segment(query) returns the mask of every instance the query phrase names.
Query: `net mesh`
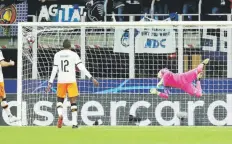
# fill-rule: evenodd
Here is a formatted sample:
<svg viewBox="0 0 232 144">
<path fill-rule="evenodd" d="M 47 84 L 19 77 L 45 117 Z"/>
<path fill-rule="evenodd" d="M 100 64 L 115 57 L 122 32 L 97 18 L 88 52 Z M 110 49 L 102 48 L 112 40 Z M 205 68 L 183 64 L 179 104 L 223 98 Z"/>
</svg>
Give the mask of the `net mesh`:
<svg viewBox="0 0 232 144">
<path fill-rule="evenodd" d="M 213 125 L 207 114 L 210 104 L 218 100 L 226 101 L 230 85 L 230 80 L 226 79 L 227 75 L 227 55 L 226 51 L 228 42 L 227 35 L 230 30 L 220 27 L 209 27 L 189 26 L 183 27 L 183 37 L 179 34 L 178 26 L 172 26 L 175 33 L 176 51 L 173 53 L 138 53 L 134 52 L 134 67 L 135 77 L 130 78 L 130 53 L 114 52 L 115 44 L 115 29 L 125 29 L 125 27 L 105 27 L 103 25 L 96 27 L 85 27 L 84 36 L 79 27 L 51 26 L 23 26 L 23 34 L 22 39 L 23 43 L 22 92 L 22 100 L 26 102 L 25 124 L 30 125 L 55 125 L 57 120 L 57 115 L 55 106 L 56 100 L 56 85 L 54 84 L 51 93 L 44 93 L 52 69 L 53 61 L 53 57 L 56 52 L 62 49 L 62 44 L 64 39 L 69 39 L 72 43 L 72 50 L 79 54 L 81 57 L 85 57 L 85 63 L 86 67 L 94 77 L 98 79 L 100 83 L 100 87 L 94 88 L 92 83 L 88 80 L 82 79 L 79 70 L 77 70 L 78 87 L 80 91 L 80 95 L 78 99 L 78 123 L 91 125 L 96 120 L 101 119 L 104 125 L 134 125 L 134 122 L 129 121 L 129 115 L 132 114 L 142 119 L 144 125 L 169 125 L 165 121 L 171 121 L 176 124 L 180 122 L 176 118 L 176 113 L 180 111 L 188 112 L 189 116 L 194 116 L 193 124 L 198 125 Z M 178 56 L 183 56 L 183 71 L 186 72 L 196 67 L 204 58 L 210 58 L 210 62 L 205 69 L 205 75 L 202 80 L 203 96 L 199 99 L 189 95 L 177 89 L 171 89 L 171 93 L 169 99 L 170 103 L 156 96 L 149 94 L 149 89 L 156 86 L 157 82 L 157 74 L 160 69 L 165 67 L 178 74 L 179 61 Z M 217 106 L 213 112 L 215 119 L 219 120 L 223 120 L 227 114 L 226 109 L 222 106 Z M 67 111 L 65 108 L 65 124 L 70 126 L 70 105 L 67 101 Z M 204 105 L 196 107 L 191 113 L 191 102 L 202 100 Z M 83 47 L 81 47 L 81 39 L 85 38 L 84 56 L 80 54 Z M 178 53 L 180 42 L 183 42 L 183 54 Z M 28 41 L 31 37 L 35 37 L 35 43 L 29 45 Z M 135 27 L 135 29 L 151 29 L 152 27 Z M 52 116 L 43 113 L 47 110 Z M 183 124 L 190 124 L 187 120 Z M 159 27 L 163 29 L 167 28 L 163 26 Z M 96 113 L 88 114 L 89 111 Z M 150 122 L 145 121 L 148 118 Z M 161 105 L 165 105 L 160 109 Z"/>
</svg>

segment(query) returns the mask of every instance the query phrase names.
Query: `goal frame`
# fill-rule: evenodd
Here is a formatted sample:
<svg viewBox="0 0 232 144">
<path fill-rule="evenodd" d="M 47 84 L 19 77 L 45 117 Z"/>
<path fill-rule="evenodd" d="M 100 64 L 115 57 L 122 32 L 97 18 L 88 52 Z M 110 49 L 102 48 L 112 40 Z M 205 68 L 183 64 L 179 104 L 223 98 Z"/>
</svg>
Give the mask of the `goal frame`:
<svg viewBox="0 0 232 144">
<path fill-rule="evenodd" d="M 18 55 L 17 62 L 18 60 L 17 69 L 17 104 L 18 102 L 17 111 L 17 115 L 20 120 L 22 117 L 22 88 L 23 84 L 22 79 L 22 72 L 23 58 L 22 60 L 23 52 L 23 43 L 22 39 L 23 35 L 23 26 L 57 26 L 75 26 L 80 28 L 81 30 L 81 35 L 84 35 L 81 39 L 81 54 L 83 54 L 83 58 L 82 56 L 81 58 L 84 64 L 85 63 L 85 28 L 88 27 L 102 28 L 111 27 L 126 27 L 130 28 L 131 32 L 130 34 L 132 38 L 133 37 L 133 28 L 136 26 L 142 27 L 143 26 L 147 27 L 152 26 L 177 26 L 178 32 L 178 37 L 180 37 L 178 40 L 178 71 L 179 73 L 183 72 L 183 27 L 185 26 L 206 27 L 208 26 L 212 28 L 213 27 L 217 28 L 217 26 L 223 26 L 227 27 L 231 29 L 227 34 L 228 39 L 232 37 L 232 21 L 178 21 L 159 21 L 155 22 L 88 22 L 77 22 L 79 23 L 73 22 L 58 22 L 60 23 L 52 22 L 22 22 L 18 23 Z M 232 65 L 228 63 L 232 62 L 232 43 L 229 39 L 227 45 L 228 48 L 227 51 L 227 78 L 232 78 Z M 130 65 L 130 74 L 129 78 L 134 78 L 134 67 Z M 130 45 L 131 43 L 134 48 L 134 45 L 133 38 L 131 41 L 130 39 Z M 130 61 L 134 62 L 134 58 L 132 55 L 132 59 L 130 56 Z M 83 74 L 81 74 L 81 78 L 85 78 Z M 36 46 L 37 48 L 37 43 Z"/>
</svg>

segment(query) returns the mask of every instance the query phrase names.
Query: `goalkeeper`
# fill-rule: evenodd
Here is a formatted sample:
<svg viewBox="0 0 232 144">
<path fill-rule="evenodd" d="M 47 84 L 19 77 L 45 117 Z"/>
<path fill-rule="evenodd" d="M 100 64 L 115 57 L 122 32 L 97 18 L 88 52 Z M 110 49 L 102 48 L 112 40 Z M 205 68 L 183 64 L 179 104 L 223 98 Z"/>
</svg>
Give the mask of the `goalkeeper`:
<svg viewBox="0 0 232 144">
<path fill-rule="evenodd" d="M 158 82 L 157 87 L 159 87 L 163 85 L 164 87 L 169 87 L 178 88 L 184 91 L 192 96 L 201 97 L 202 95 L 202 91 L 201 87 L 200 78 L 202 78 L 203 73 L 203 69 L 206 64 L 208 64 L 209 60 L 210 59 L 206 59 L 194 69 L 184 73 L 178 74 L 173 73 L 167 69 L 163 69 L 159 71 L 158 75 L 158 78 L 162 79 Z M 156 94 L 163 98 L 167 99 L 168 97 L 169 91 L 165 88 L 163 92 L 156 91 L 158 90 L 154 88 L 149 91 L 153 94 Z M 196 87 L 191 83 L 195 80 L 197 79 L 196 86 Z"/>
</svg>

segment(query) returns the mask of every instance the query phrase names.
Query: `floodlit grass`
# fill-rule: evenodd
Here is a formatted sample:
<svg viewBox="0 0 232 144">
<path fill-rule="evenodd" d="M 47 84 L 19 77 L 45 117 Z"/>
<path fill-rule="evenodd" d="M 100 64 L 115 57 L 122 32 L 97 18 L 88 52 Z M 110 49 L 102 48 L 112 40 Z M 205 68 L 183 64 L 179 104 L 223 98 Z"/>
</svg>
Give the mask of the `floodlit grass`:
<svg viewBox="0 0 232 144">
<path fill-rule="evenodd" d="M 60 129 L 53 127 L 0 127 L 0 143 L 5 144 L 232 144 L 232 127 L 165 127 L 161 126 L 157 127 L 113 127 L 109 126 L 93 127 L 88 127 L 84 126 L 77 129 L 73 129 L 69 127 L 64 127 Z"/>
</svg>

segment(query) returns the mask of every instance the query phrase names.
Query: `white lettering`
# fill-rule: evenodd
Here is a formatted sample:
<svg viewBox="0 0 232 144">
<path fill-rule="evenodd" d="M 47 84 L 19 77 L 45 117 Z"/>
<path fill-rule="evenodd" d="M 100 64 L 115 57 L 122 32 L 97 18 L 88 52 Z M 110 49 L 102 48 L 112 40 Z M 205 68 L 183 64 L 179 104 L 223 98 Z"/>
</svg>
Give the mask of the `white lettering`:
<svg viewBox="0 0 232 144">
<path fill-rule="evenodd" d="M 4 110 L 2 110 L 2 117 L 4 121 L 5 121 L 7 125 L 14 126 L 19 125 L 19 123 L 9 123 L 9 119 L 7 114 L 6 114 Z M 18 106 L 18 102 L 16 101 L 10 101 L 9 103 L 8 101 L 8 105 L 9 109 L 13 107 L 17 107 Z M 25 106 L 25 103 L 22 103 L 23 106 Z M 24 113 L 25 113 L 25 111 L 21 112 Z"/>
<path fill-rule="evenodd" d="M 75 20 L 80 21 L 80 14 L 78 10 L 79 9 L 75 9 L 72 16 L 71 21 L 73 22 Z"/>
<path fill-rule="evenodd" d="M 83 15 L 84 13 L 84 11 L 85 7 L 83 6 L 79 6 L 80 14 Z"/>
<path fill-rule="evenodd" d="M 179 106 L 179 102 L 177 101 L 173 102 L 169 101 L 164 101 L 160 103 L 159 103 L 156 108 L 155 113 L 156 118 L 157 122 L 159 122 L 160 125 L 167 126 L 176 125 L 180 125 L 180 120 L 177 118 L 176 113 L 179 112 L 180 108 Z M 173 109 L 174 111 L 174 117 L 170 120 L 168 121 L 164 120 L 161 114 L 162 114 L 162 109 L 165 107 L 169 107 Z"/>
<path fill-rule="evenodd" d="M 227 49 L 226 42 L 230 40 L 232 38 L 227 37 L 229 38 L 225 37 L 225 33 L 227 32 L 227 29 L 224 28 L 221 28 L 220 31 L 220 51 L 223 52 L 227 52 Z M 228 30 L 232 30 L 230 29 L 228 29 Z"/>
<path fill-rule="evenodd" d="M 72 121 L 68 119 L 68 113 L 70 113 L 69 107 L 71 106 L 70 102 L 68 101 L 67 100 L 66 98 L 63 104 L 63 121 L 64 125 L 71 126 L 72 125 Z"/>
<path fill-rule="evenodd" d="M 227 125 L 232 125 L 232 94 L 227 94 Z"/>
<path fill-rule="evenodd" d="M 127 101 L 110 101 L 110 107 L 106 107 L 96 101 L 90 101 L 85 103 L 82 107 L 81 112 L 81 118 L 84 123 L 88 125 L 92 125 L 96 119 L 89 120 L 95 116 L 104 116 L 104 108 L 111 113 L 107 113 L 110 118 L 110 122 L 112 126 L 118 125 L 117 124 L 118 119 L 122 120 L 122 117 L 118 118 L 117 112 L 120 107 L 124 109 L 128 109 Z M 224 101 L 215 101 L 210 104 L 206 103 L 208 106 L 207 111 L 208 112 L 203 114 L 206 115 L 210 124 L 217 125 L 232 125 L 232 94 L 227 94 L 226 98 L 226 102 Z M 179 119 L 176 117 L 176 113 L 180 111 L 180 102 L 178 101 L 172 102 L 168 101 L 164 101 L 159 103 L 155 109 L 155 117 L 157 121 L 160 125 L 168 126 L 175 125 L 179 125 L 180 123 Z M 48 126 L 54 123 L 54 116 L 55 112 L 50 112 L 47 110 L 53 107 L 53 103 L 48 101 L 40 101 L 34 104 L 34 112 L 37 115 L 32 117 L 33 124 L 41 126 Z M 194 112 L 197 107 L 202 107 L 206 104 L 204 101 L 186 101 L 188 106 L 188 125 L 192 126 L 195 125 L 195 116 Z M 147 101 L 137 101 L 131 105 L 128 115 L 132 115 L 136 116 L 136 112 L 140 107 L 144 107 L 148 109 L 151 105 L 151 103 Z M 26 102 L 22 102 L 21 108 L 22 112 L 22 125 L 28 125 L 28 121 L 27 119 L 28 115 L 32 115 L 33 112 L 28 113 L 28 108 Z M 64 110 L 63 114 L 64 118 L 64 124 L 69 126 L 72 124 L 68 117 L 70 102 L 65 100 L 64 105 Z M 164 120 L 162 114 L 162 108 L 169 107 L 174 110 L 174 117 L 170 120 Z M 215 108 L 220 106 L 226 109 L 225 115 L 227 114 L 223 120 L 218 120 L 215 116 L 214 112 Z M 151 124 L 150 117 L 144 117 L 147 115 L 141 114 L 143 115 L 142 120 L 139 125 L 144 126 Z M 4 121 L 9 125 L 18 125 L 21 123 L 9 123 L 8 117 L 3 109 L 2 114 L 3 121 Z M 19 106 L 17 101 L 11 101 L 8 103 L 10 108 Z M 124 111 L 119 116 L 124 116 L 128 112 Z M 94 111 L 89 111 L 89 108 L 93 108 L 97 110 Z M 152 110 L 148 113 L 153 112 Z"/>
<path fill-rule="evenodd" d="M 90 101 L 86 102 L 83 106 L 81 110 L 81 115 L 83 122 L 87 125 L 91 125 L 95 122 L 90 120 L 89 120 L 88 116 L 103 116 L 104 114 L 104 110 L 102 106 L 99 102 L 95 101 Z M 88 111 L 89 107 L 94 107 L 98 110 L 96 111 Z"/>
<path fill-rule="evenodd" d="M 81 21 L 81 15 L 84 15 L 84 8 L 86 7 L 82 6 L 79 6 L 78 9 L 73 7 L 72 5 L 61 5 L 61 10 L 58 10 L 58 5 L 56 4 L 52 4 L 54 5 L 49 6 L 49 8 L 46 6 L 42 6 L 41 9 L 38 19 L 39 23 L 43 18 L 47 21 L 51 20 L 50 19 L 50 15 L 52 17 L 56 17 L 58 14 L 58 21 L 61 22 L 62 20 L 65 21 Z M 69 9 L 73 9 L 73 13 L 70 13 Z"/>
<path fill-rule="evenodd" d="M 111 102 L 110 114 L 111 122 L 112 127 L 113 126 L 117 125 L 117 109 L 120 107 L 125 107 L 126 105 L 126 101 L 121 101 L 117 102 L 113 101 L 114 102 Z"/>
<path fill-rule="evenodd" d="M 58 5 L 56 4 L 54 4 L 49 7 L 49 12 L 50 16 L 56 17 L 55 16 L 57 15 L 58 10 L 57 9 Z"/>
<path fill-rule="evenodd" d="M 68 21 L 69 19 L 69 9 L 74 7 L 71 5 L 61 5 L 61 9 L 64 9 L 65 13 L 64 14 L 64 21 Z M 58 15 L 61 16 L 62 18 L 62 15 Z"/>
<path fill-rule="evenodd" d="M 201 106 L 201 108 L 204 104 L 204 101 L 200 101 L 192 102 L 194 101 L 189 101 L 188 104 L 188 125 L 192 126 L 195 125 L 195 113 L 194 115 L 195 108 Z"/>
<path fill-rule="evenodd" d="M 209 105 L 209 107 L 207 113 L 209 121 L 214 125 L 218 125 L 221 126 L 226 124 L 226 118 L 222 120 L 217 120 L 214 115 L 214 109 L 219 106 L 223 106 L 223 107 L 227 108 L 226 103 L 223 101 L 216 101 L 212 103 Z"/>
<path fill-rule="evenodd" d="M 41 101 L 37 102 L 34 106 L 34 110 L 35 114 L 39 115 L 37 116 L 47 117 L 47 119 L 46 121 L 43 117 L 43 120 L 38 120 L 36 117 L 35 120 L 34 119 L 33 124 L 40 126 L 47 126 L 51 125 L 54 119 L 54 118 L 53 114 L 49 112 L 46 110 L 41 110 L 40 108 L 43 106 L 47 107 L 52 108 L 53 103 L 48 101 Z"/>
<path fill-rule="evenodd" d="M 148 102 L 146 101 L 140 101 L 136 102 L 132 105 L 129 114 L 130 112 L 130 115 L 136 116 L 136 110 L 140 107 L 144 107 L 148 108 L 152 105 Z M 148 118 L 145 120 L 141 121 L 139 125 L 142 126 L 146 126 L 150 124 L 151 122 Z"/>
<path fill-rule="evenodd" d="M 59 12 L 59 18 L 58 16 L 59 20 L 57 21 L 62 22 L 62 14 L 63 16 L 61 9 Z"/>
<path fill-rule="evenodd" d="M 212 40 L 212 44 L 214 45 L 210 46 L 202 46 L 202 49 L 208 51 L 216 51 L 217 49 L 217 36 L 209 35 L 207 33 L 207 29 L 205 28 L 203 28 L 203 34 L 202 38 L 206 39 L 207 40 Z"/>
<path fill-rule="evenodd" d="M 46 6 L 42 6 L 41 9 L 38 20 L 39 22 L 43 19 L 41 18 L 45 18 L 46 21 L 50 20 L 49 19 L 49 14 L 48 10 Z"/>
<path fill-rule="evenodd" d="M 21 125 L 24 126 L 28 125 L 27 114 L 27 105 L 25 101 L 21 103 L 23 104 L 21 105 L 22 107 L 21 111 L 22 110 L 21 114 L 22 112 L 22 119 L 21 123 L 22 121 Z"/>
</svg>

